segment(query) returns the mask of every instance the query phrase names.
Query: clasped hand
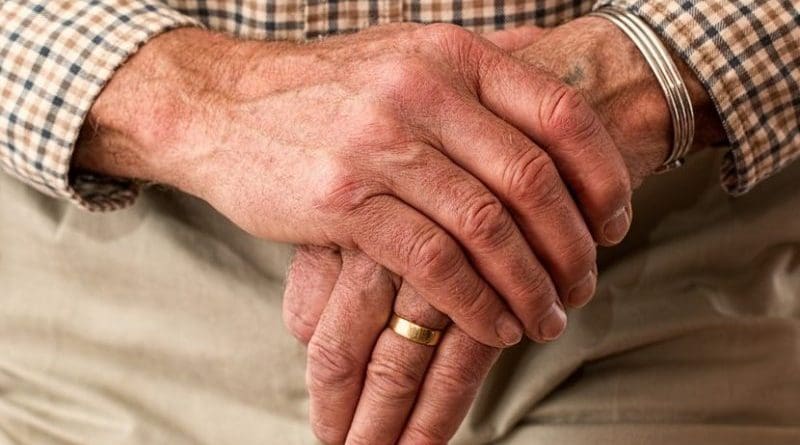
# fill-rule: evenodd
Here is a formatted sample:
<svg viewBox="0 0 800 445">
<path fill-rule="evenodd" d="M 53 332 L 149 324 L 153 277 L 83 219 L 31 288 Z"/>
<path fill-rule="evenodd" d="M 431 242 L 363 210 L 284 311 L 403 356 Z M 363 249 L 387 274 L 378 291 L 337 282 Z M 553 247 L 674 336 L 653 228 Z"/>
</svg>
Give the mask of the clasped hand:
<svg viewBox="0 0 800 445">
<path fill-rule="evenodd" d="M 289 273 L 284 301 L 284 320 L 294 335 L 308 345 L 308 384 L 312 425 L 316 435 L 326 443 L 371 444 L 431 444 L 446 443 L 458 428 L 488 371 L 499 355 L 500 349 L 475 340 L 456 323 L 450 326 L 448 317 L 429 304 L 414 287 L 361 253 L 307 246 L 298 248 Z M 530 300 L 554 298 L 556 308 L 548 309 L 545 304 L 508 301 L 512 308 L 531 308 L 533 317 L 539 317 L 538 328 L 526 317 L 526 333 L 536 341 L 554 340 L 564 328 L 563 306 L 580 307 L 593 295 L 597 276 L 590 226 L 594 228 L 594 239 L 606 245 L 616 243 L 627 230 L 631 215 L 629 206 L 623 207 L 623 220 L 610 228 L 592 222 L 589 212 L 584 209 L 586 225 L 574 214 L 575 207 L 590 205 L 592 196 L 608 199 L 608 180 L 591 175 L 591 165 L 577 165 L 567 168 L 564 179 L 549 178 L 555 183 L 546 185 L 531 179 L 505 186 L 488 172 L 478 178 L 502 203 L 526 244 L 516 244 L 521 237 L 513 237 L 511 249 L 530 250 L 538 263 L 519 263 L 543 268 L 535 286 L 523 287 Z M 592 161 L 586 154 L 598 149 L 611 150 L 603 127 L 591 128 L 600 122 L 578 97 L 569 97 L 576 102 L 569 105 L 562 116 L 548 119 L 537 128 L 528 128 L 514 154 L 499 161 L 505 162 L 534 148 L 536 156 L 551 159 L 561 173 L 563 165 L 571 163 Z M 386 328 L 387 319 L 393 312 L 418 324 L 445 332 L 441 344 L 434 347 L 414 343 Z M 540 32 L 536 28 L 492 34 L 486 37 L 508 51 L 528 46 Z M 627 172 L 618 161 L 619 154 L 612 152 L 594 152 L 607 158 L 603 173 L 622 179 L 614 186 L 623 198 L 628 187 Z M 508 150 L 493 144 L 491 121 L 480 136 L 489 141 L 474 140 L 476 155 L 492 163 L 491 155 Z M 481 259 L 495 248 L 467 252 L 468 257 L 477 265 Z M 587 126 L 556 135 L 564 121 Z M 576 206 L 561 180 L 584 193 L 575 195 L 580 201 Z M 553 132 L 550 140 L 537 146 L 535 141 L 544 137 L 535 131 Z M 459 193 L 459 185 L 437 182 L 432 182 Z M 503 268 L 522 256 L 507 256 Z M 463 168 L 473 176 L 471 168 L 479 168 L 476 162 Z M 596 182 L 574 184 L 582 176 Z M 483 263 L 502 261 L 500 255 Z M 454 206 L 453 213 L 470 209 Z M 574 94 L 563 83 L 564 94 Z M 588 262 L 590 269 L 579 279 Z M 508 127 L 499 127 L 498 132 L 509 131 Z M 535 194 L 548 195 L 537 201 Z M 570 150 L 568 154 L 549 151 Z M 586 147 L 573 145 L 580 140 Z M 547 319 L 555 312 L 557 319 Z M 496 281 L 506 277 L 498 274 Z"/>
<path fill-rule="evenodd" d="M 499 349 L 518 343 L 523 335 L 540 342 L 556 339 L 566 327 L 565 306 L 582 306 L 592 297 L 596 282 L 596 245 L 614 245 L 624 237 L 630 225 L 631 171 L 638 171 L 616 146 L 612 131 L 579 90 L 545 69 L 512 56 L 508 50 L 527 45 L 536 31 L 499 34 L 492 38 L 504 48 L 456 26 L 403 24 L 376 27 L 359 33 L 306 44 L 242 41 L 196 29 L 173 30 L 149 42 L 115 74 L 95 103 L 73 158 L 76 169 L 167 184 L 202 198 L 248 232 L 261 238 L 319 247 L 300 249 L 287 288 L 284 317 L 292 333 L 309 343 L 308 379 L 313 429 L 327 443 L 446 442 L 455 431 Z M 414 344 L 383 329 L 392 311 L 422 325 L 447 331 L 437 349 Z"/>
</svg>

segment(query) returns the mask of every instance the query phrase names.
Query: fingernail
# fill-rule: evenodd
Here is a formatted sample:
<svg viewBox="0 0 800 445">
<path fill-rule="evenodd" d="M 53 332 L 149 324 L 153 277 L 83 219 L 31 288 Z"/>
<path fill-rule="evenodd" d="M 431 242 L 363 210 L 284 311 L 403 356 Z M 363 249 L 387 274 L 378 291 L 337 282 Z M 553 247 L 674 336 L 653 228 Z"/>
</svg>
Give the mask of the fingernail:
<svg viewBox="0 0 800 445">
<path fill-rule="evenodd" d="M 523 334 L 523 330 L 522 326 L 516 317 L 515 317 L 509 313 L 503 313 L 498 320 L 496 324 L 496 332 L 505 346 L 512 346 L 520 342 Z"/>
<path fill-rule="evenodd" d="M 603 230 L 606 238 L 609 242 L 616 244 L 620 242 L 624 238 L 628 231 L 630 226 L 630 218 L 626 206 L 617 211 L 614 215 L 605 225 Z"/>
<path fill-rule="evenodd" d="M 551 341 L 557 339 L 563 332 L 566 326 L 566 313 L 559 307 L 557 303 L 553 303 L 548 312 L 541 320 L 539 326 L 541 339 L 545 341 Z"/>
<path fill-rule="evenodd" d="M 567 297 L 567 303 L 569 306 L 577 308 L 582 307 L 587 304 L 595 292 L 596 284 L 596 275 L 594 271 L 590 271 L 587 275 L 576 284 L 570 291 Z"/>
</svg>

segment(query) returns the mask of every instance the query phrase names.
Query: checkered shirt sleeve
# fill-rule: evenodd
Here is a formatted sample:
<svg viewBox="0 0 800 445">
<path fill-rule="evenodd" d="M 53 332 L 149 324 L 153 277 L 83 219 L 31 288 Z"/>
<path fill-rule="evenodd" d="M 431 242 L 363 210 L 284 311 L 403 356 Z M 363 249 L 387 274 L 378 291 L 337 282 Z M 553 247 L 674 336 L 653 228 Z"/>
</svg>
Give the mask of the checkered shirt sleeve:
<svg viewBox="0 0 800 445">
<path fill-rule="evenodd" d="M 0 4 L 0 162 L 5 170 L 45 193 L 72 200 L 83 207 L 97 210 L 117 208 L 133 201 L 137 188 L 119 179 L 69 175 L 70 158 L 83 121 L 93 102 L 117 67 L 144 42 L 158 33 L 175 27 L 195 24 L 194 20 L 177 12 L 158 1 L 140 0 L 98 1 L 80 0 L 43 0 L 39 1 L 3 0 Z"/>
<path fill-rule="evenodd" d="M 647 21 L 661 37 L 694 71 L 705 86 L 716 106 L 731 145 L 723 160 L 721 179 L 724 188 L 731 194 L 740 195 L 750 190 L 760 181 L 776 173 L 800 156 L 800 0 L 601 0 L 596 7 L 612 4 L 627 9 Z"/>
<path fill-rule="evenodd" d="M 91 104 L 118 66 L 147 39 L 173 27 L 199 25 L 247 38 L 300 40 L 354 31 L 378 24 L 401 21 L 453 23 L 480 32 L 526 25 L 553 26 L 579 16 L 596 7 L 614 3 L 644 18 L 698 75 L 715 102 L 732 146 L 725 156 L 721 183 L 732 194 L 741 194 L 800 156 L 800 16 L 797 0 L 373 0 L 66 0 L 1 0 L 0 5 L 0 166 L 49 195 L 66 198 L 89 210 L 116 209 L 134 201 L 136 186 L 121 179 L 69 174 L 72 149 Z"/>
</svg>

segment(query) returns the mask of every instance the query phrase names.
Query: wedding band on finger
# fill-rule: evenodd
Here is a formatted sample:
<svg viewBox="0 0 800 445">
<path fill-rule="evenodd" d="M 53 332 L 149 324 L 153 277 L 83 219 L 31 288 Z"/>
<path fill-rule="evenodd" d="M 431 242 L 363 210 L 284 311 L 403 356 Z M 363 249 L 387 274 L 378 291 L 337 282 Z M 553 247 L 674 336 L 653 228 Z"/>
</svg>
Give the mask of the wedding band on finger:
<svg viewBox="0 0 800 445">
<path fill-rule="evenodd" d="M 389 322 L 388 327 L 397 334 L 407 339 L 419 344 L 429 346 L 435 346 L 440 341 L 442 332 L 441 330 L 430 329 L 419 325 L 401 317 L 394 313 Z"/>
</svg>

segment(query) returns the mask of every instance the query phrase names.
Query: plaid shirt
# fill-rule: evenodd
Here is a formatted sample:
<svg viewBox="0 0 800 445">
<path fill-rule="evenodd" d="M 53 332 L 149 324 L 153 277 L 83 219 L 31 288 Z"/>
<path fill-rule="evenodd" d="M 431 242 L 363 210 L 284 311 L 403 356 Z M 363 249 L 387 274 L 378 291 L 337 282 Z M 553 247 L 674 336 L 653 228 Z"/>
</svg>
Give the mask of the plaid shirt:
<svg viewBox="0 0 800 445">
<path fill-rule="evenodd" d="M 305 39 L 362 29 L 371 25 L 401 21 L 455 23 L 479 32 L 530 24 L 552 26 L 586 13 L 594 7 L 616 3 L 645 19 L 670 47 L 695 71 L 716 104 L 730 142 L 721 172 L 723 188 L 734 194 L 744 193 L 800 156 L 800 4 L 795 0 L 239 0 L 5 0 L 0 3 L 0 161 L 4 169 L 47 194 L 72 200 L 90 210 L 119 208 L 133 201 L 136 186 L 119 179 L 69 174 L 71 154 L 84 119 L 94 100 L 115 71 L 137 48 L 158 33 L 180 26 L 202 26 L 256 39 Z"/>
</svg>

